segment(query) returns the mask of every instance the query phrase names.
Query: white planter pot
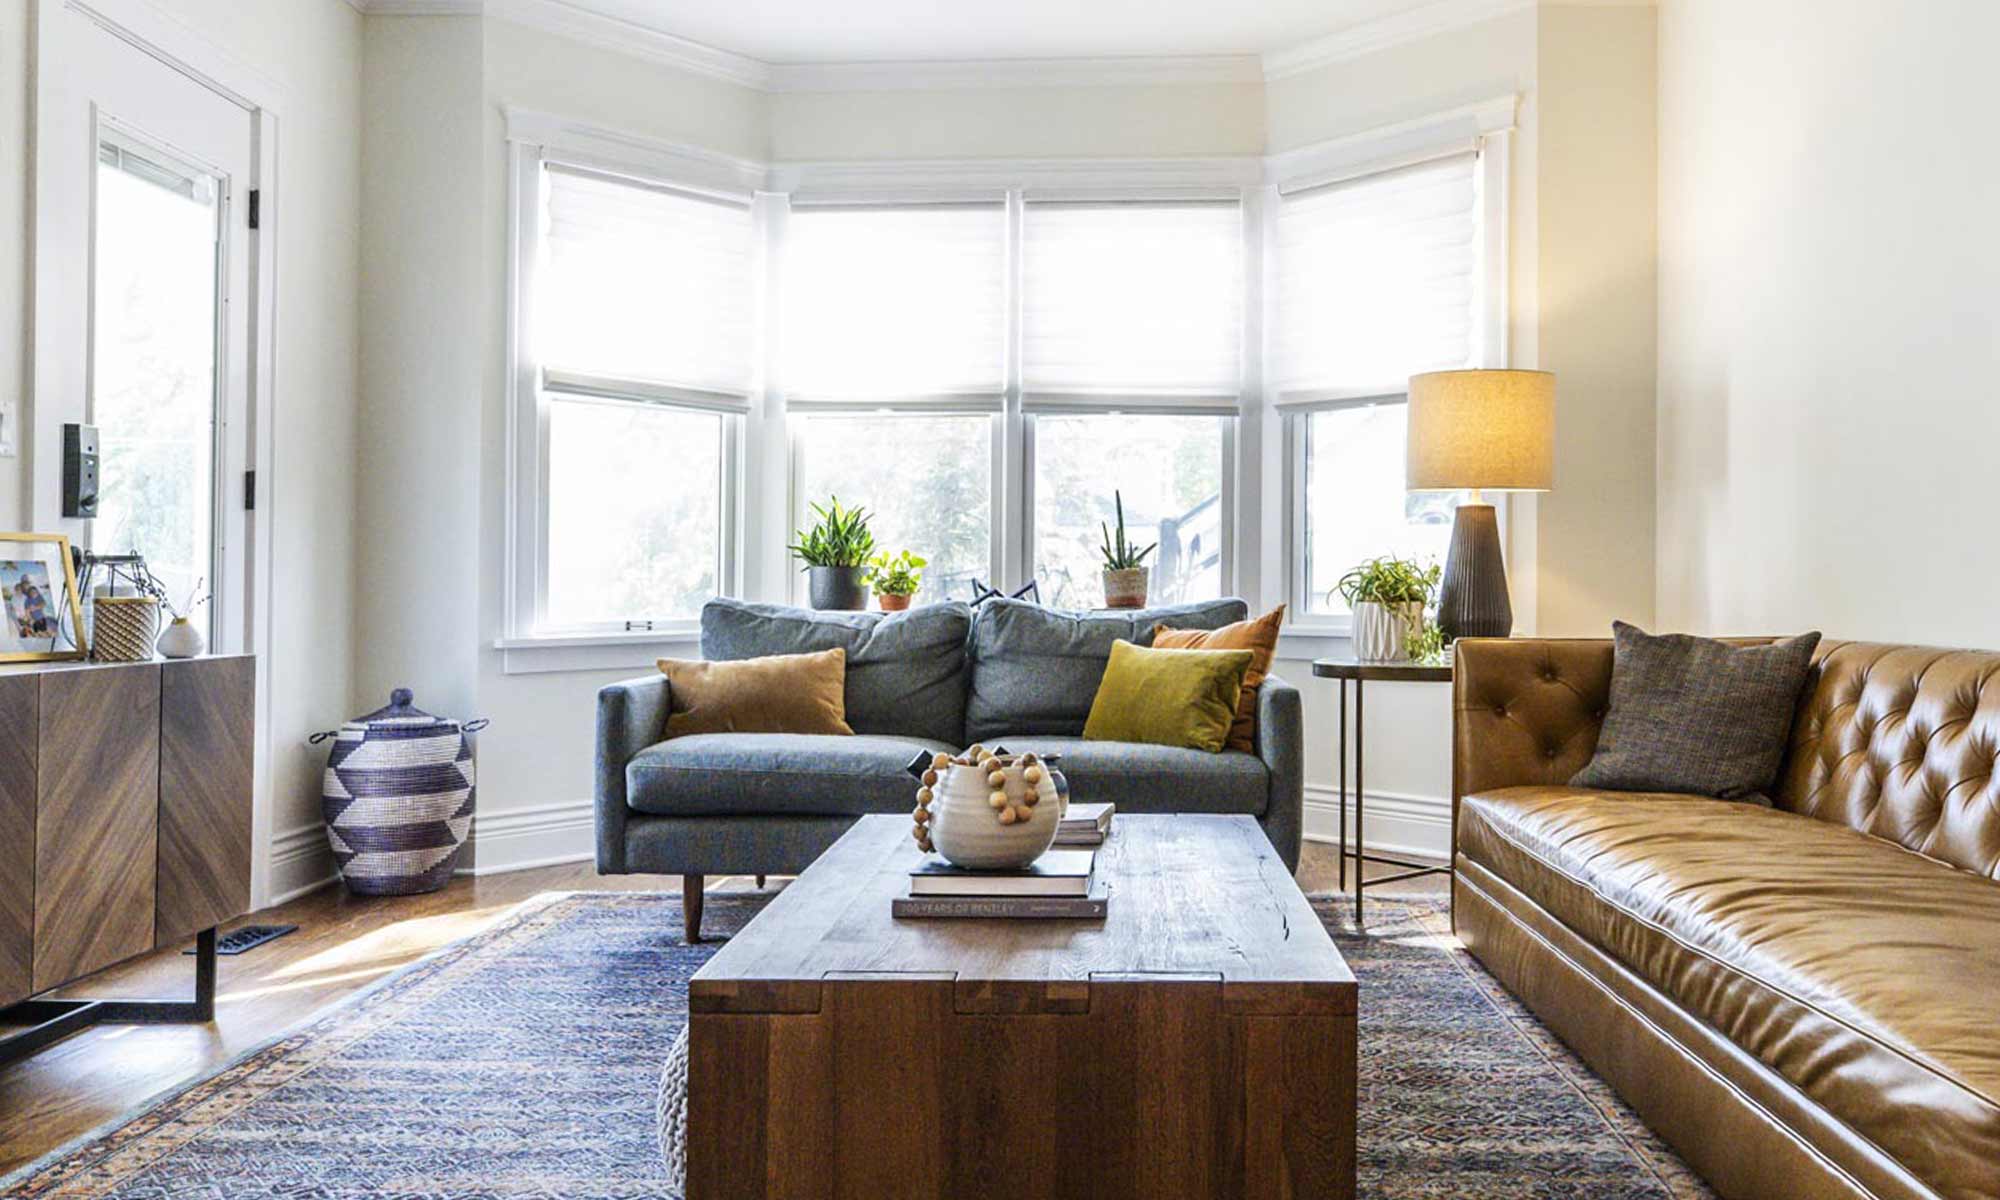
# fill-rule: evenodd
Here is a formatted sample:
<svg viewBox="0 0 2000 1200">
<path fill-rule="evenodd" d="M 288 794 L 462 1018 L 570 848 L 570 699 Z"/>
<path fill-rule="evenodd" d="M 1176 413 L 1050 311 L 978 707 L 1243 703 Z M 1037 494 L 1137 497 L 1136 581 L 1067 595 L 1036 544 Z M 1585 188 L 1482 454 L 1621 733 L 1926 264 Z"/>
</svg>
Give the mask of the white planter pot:
<svg viewBox="0 0 2000 1200">
<path fill-rule="evenodd" d="M 1402 662 L 1410 660 L 1409 637 L 1422 621 L 1423 607 L 1422 601 L 1410 601 L 1392 605 L 1369 601 L 1361 601 L 1354 604 L 1352 638 L 1356 658 L 1365 662 Z"/>
</svg>

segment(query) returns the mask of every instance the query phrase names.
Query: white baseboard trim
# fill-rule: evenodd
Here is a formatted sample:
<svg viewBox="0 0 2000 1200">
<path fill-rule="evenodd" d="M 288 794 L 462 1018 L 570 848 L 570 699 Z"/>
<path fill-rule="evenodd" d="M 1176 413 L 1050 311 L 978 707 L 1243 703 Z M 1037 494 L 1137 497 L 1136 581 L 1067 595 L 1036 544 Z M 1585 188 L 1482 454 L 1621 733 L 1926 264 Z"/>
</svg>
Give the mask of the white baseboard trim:
<svg viewBox="0 0 2000 1200">
<path fill-rule="evenodd" d="M 268 906 L 280 905 L 324 886 L 338 878 L 323 826 L 316 822 L 277 833 L 273 839 L 270 857 Z"/>
<path fill-rule="evenodd" d="M 1384 853 L 1444 863 L 1448 858 L 1450 835 L 1450 806 L 1448 798 L 1388 792 L 1369 792 L 1366 797 L 1367 849 L 1372 853 Z M 1338 798 L 1335 787 L 1309 783 L 1305 789 L 1303 838 L 1311 842 L 1338 843 L 1340 830 Z M 1351 795 L 1347 820 L 1350 840 L 1353 833 L 1354 813 Z"/>
<path fill-rule="evenodd" d="M 470 839 L 470 867 L 461 867 L 456 874 L 482 876 L 592 860 L 595 856 L 594 801 L 588 799 L 475 814 Z"/>
</svg>

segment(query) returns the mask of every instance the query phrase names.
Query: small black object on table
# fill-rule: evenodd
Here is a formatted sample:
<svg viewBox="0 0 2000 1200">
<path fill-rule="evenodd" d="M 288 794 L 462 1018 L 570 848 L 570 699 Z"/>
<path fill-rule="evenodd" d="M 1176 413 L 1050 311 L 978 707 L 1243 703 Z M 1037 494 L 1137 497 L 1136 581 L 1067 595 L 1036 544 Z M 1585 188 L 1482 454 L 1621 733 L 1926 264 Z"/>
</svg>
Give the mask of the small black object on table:
<svg viewBox="0 0 2000 1200">
<path fill-rule="evenodd" d="M 1337 768 L 1339 797 L 1339 880 L 1344 890 L 1349 853 L 1347 842 L 1347 698 L 1349 682 L 1353 683 L 1355 722 L 1354 765 L 1355 791 L 1354 858 L 1355 874 L 1355 919 L 1358 927 L 1363 921 L 1364 863 L 1372 862 L 1405 868 L 1400 872 L 1375 880 L 1379 884 L 1450 872 L 1449 858 L 1452 848 L 1447 848 L 1447 862 L 1442 865 L 1420 863 L 1395 857 L 1369 854 L 1365 850 L 1364 819 L 1364 685 L 1366 681 L 1450 683 L 1453 678 L 1452 663 L 1370 662 L 1351 658 L 1319 659 L 1313 663 L 1313 675 L 1336 680 L 1340 695 Z"/>
</svg>

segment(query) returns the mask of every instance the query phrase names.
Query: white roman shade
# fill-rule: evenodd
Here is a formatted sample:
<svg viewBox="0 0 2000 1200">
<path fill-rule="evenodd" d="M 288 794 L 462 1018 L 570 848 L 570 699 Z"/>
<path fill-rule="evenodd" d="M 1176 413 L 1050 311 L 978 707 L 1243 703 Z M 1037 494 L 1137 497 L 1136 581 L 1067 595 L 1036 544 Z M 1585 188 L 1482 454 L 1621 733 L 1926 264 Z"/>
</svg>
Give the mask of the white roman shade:
<svg viewBox="0 0 2000 1200">
<path fill-rule="evenodd" d="M 698 194 L 552 164 L 544 172 L 547 197 L 535 302 L 535 355 L 553 389 L 565 379 L 586 378 L 599 386 L 579 390 L 600 391 L 614 380 L 644 381 L 666 391 L 649 399 L 673 399 L 672 392 L 745 396 L 752 386 L 755 345 L 754 229 L 749 201 Z"/>
<path fill-rule="evenodd" d="M 1244 233 L 1241 203 L 1236 201 L 1030 202 L 1023 206 L 1021 324 L 1022 387 L 1029 411 L 1065 410 L 1098 405 L 1235 411 L 1242 384 Z"/>
<path fill-rule="evenodd" d="M 953 409 L 999 409 L 1005 389 L 1007 250 L 1005 204 L 996 202 L 907 205 L 797 205 L 788 215 L 783 248 L 783 386 L 792 405 L 803 407 L 906 400 Z"/>
<path fill-rule="evenodd" d="M 1412 374 L 1472 366 L 1478 340 L 1480 261 L 1476 153 L 1465 153 L 1280 196 L 1276 220 L 1273 373 L 1281 403 L 1404 392 Z"/>
</svg>

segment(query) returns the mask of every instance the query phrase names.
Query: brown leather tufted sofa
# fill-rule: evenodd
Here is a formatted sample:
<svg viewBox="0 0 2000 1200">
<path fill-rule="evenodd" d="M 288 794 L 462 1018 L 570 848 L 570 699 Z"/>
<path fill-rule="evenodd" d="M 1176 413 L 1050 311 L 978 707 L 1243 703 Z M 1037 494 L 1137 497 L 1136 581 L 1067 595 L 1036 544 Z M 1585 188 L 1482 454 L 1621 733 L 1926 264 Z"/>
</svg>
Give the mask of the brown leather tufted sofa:
<svg viewBox="0 0 2000 1200">
<path fill-rule="evenodd" d="M 1613 652 L 1609 641 L 1465 639 L 1455 653 L 1453 926 L 1473 953 L 1585 1059 L 1724 1196 L 1737 1200 L 1976 1200 L 2000 1198 L 2000 654 L 1877 644 L 1822 643 L 1769 806 L 1688 796 L 1581 791 L 1566 782 L 1591 757 L 1607 703 Z"/>
</svg>

